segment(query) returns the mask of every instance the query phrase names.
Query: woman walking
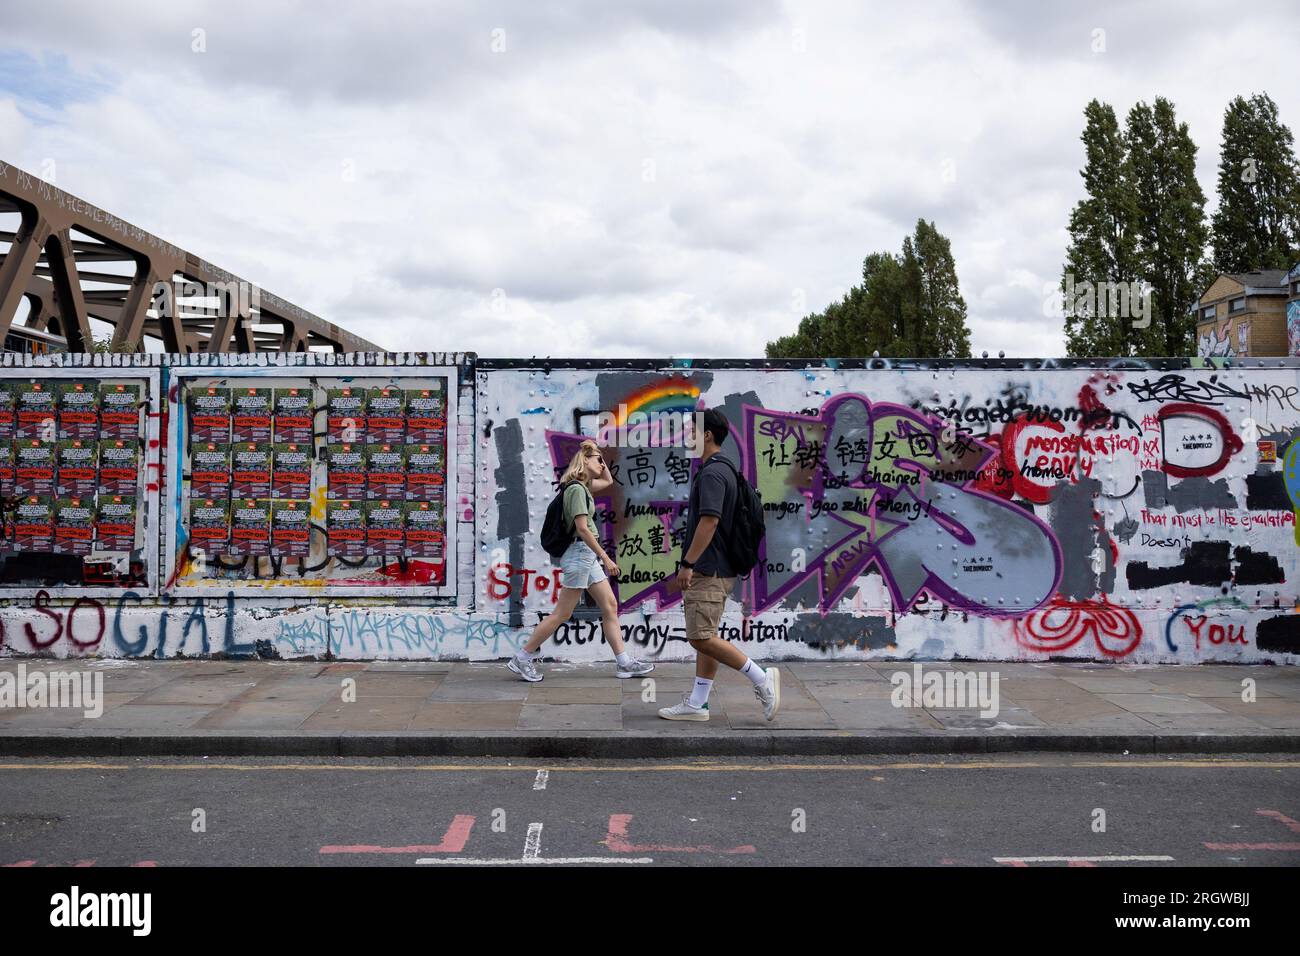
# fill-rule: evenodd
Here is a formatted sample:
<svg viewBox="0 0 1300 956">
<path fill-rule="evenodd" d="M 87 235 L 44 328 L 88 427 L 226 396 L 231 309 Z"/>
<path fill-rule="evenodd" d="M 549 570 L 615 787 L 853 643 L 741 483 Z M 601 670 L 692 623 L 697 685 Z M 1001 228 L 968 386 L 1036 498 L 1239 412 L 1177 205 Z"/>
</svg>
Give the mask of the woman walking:
<svg viewBox="0 0 1300 956">
<path fill-rule="evenodd" d="M 540 647 L 572 614 L 585 589 L 601 610 L 604 638 L 615 654 L 618 678 L 631 678 L 650 673 L 655 666 L 633 658 L 626 650 L 619 625 L 616 601 L 608 578 L 619 576 L 619 568 L 605 552 L 594 532 L 595 511 L 594 496 L 607 490 L 614 482 L 595 442 L 586 439 L 561 478 L 565 527 L 573 533 L 574 539 L 560 559 L 562 588 L 554 611 L 539 623 L 528 641 L 506 665 L 523 680 L 534 682 L 544 679 L 535 664 Z"/>
</svg>

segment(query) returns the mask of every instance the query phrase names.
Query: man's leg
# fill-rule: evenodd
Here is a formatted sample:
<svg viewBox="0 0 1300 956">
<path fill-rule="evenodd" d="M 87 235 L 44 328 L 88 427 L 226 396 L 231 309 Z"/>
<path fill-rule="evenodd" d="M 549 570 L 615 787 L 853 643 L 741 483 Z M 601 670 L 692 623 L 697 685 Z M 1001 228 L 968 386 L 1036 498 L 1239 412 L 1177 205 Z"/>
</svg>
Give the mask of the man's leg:
<svg viewBox="0 0 1300 956">
<path fill-rule="evenodd" d="M 691 585 L 683 597 L 688 641 L 697 653 L 696 679 L 686 703 L 696 710 L 706 708 L 719 664 L 724 664 L 742 673 L 753 683 L 764 706 L 765 716 L 771 720 L 779 706 L 779 673 L 775 667 L 767 672 L 717 633 L 727 596 L 735 585 L 735 578 L 700 577 L 693 577 Z"/>
</svg>

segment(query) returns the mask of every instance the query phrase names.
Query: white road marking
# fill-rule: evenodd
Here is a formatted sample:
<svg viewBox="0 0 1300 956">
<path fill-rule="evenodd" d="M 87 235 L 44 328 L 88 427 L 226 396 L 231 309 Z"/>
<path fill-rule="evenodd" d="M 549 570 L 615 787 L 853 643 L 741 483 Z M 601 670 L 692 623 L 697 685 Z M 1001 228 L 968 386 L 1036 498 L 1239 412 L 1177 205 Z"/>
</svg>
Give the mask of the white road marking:
<svg viewBox="0 0 1300 956">
<path fill-rule="evenodd" d="M 1049 856 L 1027 857 L 995 857 L 994 861 L 1000 863 L 1011 863 L 1016 862 L 1031 863 L 1054 862 L 1170 862 L 1174 860 L 1173 856 L 1159 855 L 1115 855 L 1111 856 Z"/>
<path fill-rule="evenodd" d="M 523 854 L 523 861 L 534 860 L 539 858 L 540 854 L 541 832 L 544 826 L 539 822 L 534 822 L 529 825 L 526 838 L 526 842 Z"/>
<path fill-rule="evenodd" d="M 549 776 L 549 770 L 542 769 L 537 771 L 536 778 L 533 785 L 533 790 L 538 791 L 546 790 Z"/>
<path fill-rule="evenodd" d="M 540 854 L 543 825 L 540 821 L 529 824 L 522 859 L 493 859 L 448 857 L 440 858 L 418 858 L 415 863 L 421 865 L 471 865 L 496 866 L 519 865 L 571 865 L 616 864 L 649 864 L 653 862 L 653 858 L 594 857 L 550 858 L 542 858 Z"/>
</svg>

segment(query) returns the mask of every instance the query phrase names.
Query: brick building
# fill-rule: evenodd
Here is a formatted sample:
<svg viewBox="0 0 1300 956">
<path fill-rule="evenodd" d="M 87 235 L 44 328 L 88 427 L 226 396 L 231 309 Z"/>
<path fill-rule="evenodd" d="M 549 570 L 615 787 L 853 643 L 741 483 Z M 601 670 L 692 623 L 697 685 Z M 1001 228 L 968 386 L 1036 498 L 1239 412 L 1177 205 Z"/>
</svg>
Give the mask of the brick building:
<svg viewBox="0 0 1300 956">
<path fill-rule="evenodd" d="M 1246 273 L 1220 274 L 1199 299 L 1196 306 L 1197 356 L 1283 356 L 1289 354 L 1288 329 L 1288 296 L 1292 285 L 1300 285 L 1300 279 L 1288 280 L 1288 273 L 1281 270 L 1259 270 Z M 1297 316 L 1297 332 L 1300 337 L 1300 316 Z"/>
</svg>

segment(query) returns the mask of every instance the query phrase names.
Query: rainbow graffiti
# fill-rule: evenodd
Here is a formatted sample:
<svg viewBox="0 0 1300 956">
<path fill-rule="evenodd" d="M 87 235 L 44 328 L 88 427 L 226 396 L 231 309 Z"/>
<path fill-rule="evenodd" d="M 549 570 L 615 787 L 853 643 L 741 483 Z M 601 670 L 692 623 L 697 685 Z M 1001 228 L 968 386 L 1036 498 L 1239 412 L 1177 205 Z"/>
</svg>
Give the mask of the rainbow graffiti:
<svg viewBox="0 0 1300 956">
<path fill-rule="evenodd" d="M 684 379 L 671 379 L 666 381 L 653 383 L 631 393 L 620 405 L 615 417 L 618 425 L 626 424 L 628 416 L 635 412 L 650 414 L 658 412 L 692 412 L 697 408 L 700 391 L 697 386 Z"/>
</svg>

